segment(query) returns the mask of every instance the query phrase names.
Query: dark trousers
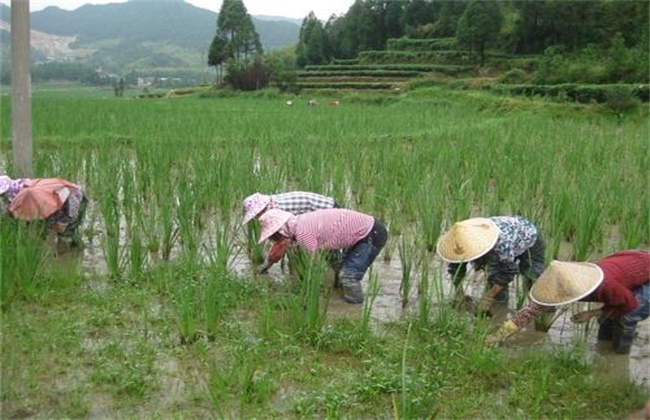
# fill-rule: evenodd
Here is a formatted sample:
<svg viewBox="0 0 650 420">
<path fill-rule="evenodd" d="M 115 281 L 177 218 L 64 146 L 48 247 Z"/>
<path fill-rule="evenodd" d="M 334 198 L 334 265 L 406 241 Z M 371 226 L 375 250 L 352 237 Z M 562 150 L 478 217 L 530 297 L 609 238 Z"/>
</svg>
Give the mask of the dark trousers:
<svg viewBox="0 0 650 420">
<path fill-rule="evenodd" d="M 346 252 L 341 265 L 340 276 L 353 279 L 360 281 L 369 267 L 374 261 L 379 253 L 386 243 L 388 234 L 386 228 L 383 223 L 375 219 L 373 227 L 368 235 L 359 241 Z"/>
</svg>

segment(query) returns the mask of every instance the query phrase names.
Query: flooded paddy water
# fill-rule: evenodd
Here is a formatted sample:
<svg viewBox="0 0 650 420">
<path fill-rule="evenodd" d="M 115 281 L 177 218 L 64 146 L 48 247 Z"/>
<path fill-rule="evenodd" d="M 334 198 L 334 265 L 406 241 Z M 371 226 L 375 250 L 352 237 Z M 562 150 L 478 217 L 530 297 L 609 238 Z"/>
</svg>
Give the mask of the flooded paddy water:
<svg viewBox="0 0 650 420">
<path fill-rule="evenodd" d="M 571 315 L 588 308 L 588 303 L 577 303 L 569 306 L 555 321 L 547 332 L 537 331 L 532 323 L 502 344 L 503 351 L 515 353 L 530 346 L 546 346 L 550 349 L 572 346 L 580 342 L 584 344 L 585 357 L 596 364 L 598 375 L 627 379 L 644 386 L 650 391 L 650 318 L 642 322 L 637 326 L 637 335 L 629 355 L 620 355 L 613 352 L 607 342 L 597 342 L 597 325 L 594 320 L 588 324 L 575 324 L 570 320 Z M 379 283 L 379 290 L 373 301 L 371 312 L 372 319 L 376 322 L 388 322 L 417 311 L 419 297 L 417 295 L 417 273 L 413 274 L 413 283 L 407 305 L 403 305 L 403 296 L 401 291 L 403 271 L 398 255 L 392 255 L 390 261 L 385 261 L 380 255 L 362 281 L 367 300 L 369 276 L 376 276 Z M 106 280 L 97 280 L 106 277 L 106 264 L 103 250 L 100 241 L 95 240 L 86 244 L 82 252 L 76 253 L 62 253 L 61 258 L 80 258 L 83 269 L 89 286 L 96 289 L 106 287 Z M 327 312 L 329 317 L 359 317 L 363 309 L 363 305 L 348 305 L 337 293 L 332 293 L 327 304 Z M 229 265 L 231 270 L 242 276 L 255 276 L 251 262 L 243 249 L 235 249 L 231 256 Z M 452 289 L 450 279 L 445 279 L 444 268 L 437 257 L 432 256 L 429 273 L 430 278 L 440 276 L 444 279 L 443 290 L 439 292 L 445 302 L 451 299 Z M 473 273 L 471 269 L 464 283 L 465 293 L 474 297 L 480 297 L 485 282 L 482 273 Z M 514 303 L 516 299 L 512 290 L 509 308 L 496 312 L 490 322 L 496 328 L 511 314 L 515 312 Z M 270 269 L 266 276 L 280 283 L 288 277 L 287 270 L 278 263 Z M 439 302 L 432 301 L 433 306 Z M 597 307 L 591 304 L 590 309 Z"/>
</svg>

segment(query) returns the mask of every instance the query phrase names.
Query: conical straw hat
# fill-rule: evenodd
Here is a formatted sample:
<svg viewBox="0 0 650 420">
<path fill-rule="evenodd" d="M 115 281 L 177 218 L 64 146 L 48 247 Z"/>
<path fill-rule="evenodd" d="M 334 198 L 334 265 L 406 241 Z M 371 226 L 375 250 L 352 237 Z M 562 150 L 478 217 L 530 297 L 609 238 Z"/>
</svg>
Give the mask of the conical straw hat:
<svg viewBox="0 0 650 420">
<path fill-rule="evenodd" d="M 499 237 L 499 229 L 493 221 L 487 218 L 473 218 L 455 223 L 449 231 L 442 235 L 437 245 L 437 254 L 444 260 L 448 262 L 457 263 L 465 262 L 474 260 L 482 256 L 492 249 L 496 243 Z"/>
<path fill-rule="evenodd" d="M 553 260 L 533 285 L 530 292 L 530 296 L 531 300 L 541 305 L 549 306 L 564 305 L 578 300 L 589 295 L 602 283 L 604 276 L 601 268 L 594 264 L 587 263 L 564 262 Z"/>
</svg>

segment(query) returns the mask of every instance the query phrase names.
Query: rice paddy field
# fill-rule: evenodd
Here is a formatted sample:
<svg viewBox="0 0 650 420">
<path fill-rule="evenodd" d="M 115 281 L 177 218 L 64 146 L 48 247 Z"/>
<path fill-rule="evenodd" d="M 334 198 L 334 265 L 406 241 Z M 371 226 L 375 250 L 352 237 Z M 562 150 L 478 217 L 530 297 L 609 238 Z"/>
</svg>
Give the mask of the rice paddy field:
<svg viewBox="0 0 650 420">
<path fill-rule="evenodd" d="M 483 338 L 525 299 L 520 293 L 493 319 L 477 319 L 450 306 L 451 290 L 435 248 L 437 237 L 457 220 L 478 216 L 519 214 L 537 223 L 547 242 L 547 259 L 592 260 L 622 249 L 650 247 L 649 177 L 650 171 L 648 108 L 645 104 L 621 116 L 599 105 L 570 105 L 539 100 L 492 96 L 487 93 L 430 88 L 396 95 L 351 93 L 319 98 L 320 106 L 307 106 L 310 97 L 290 97 L 271 92 L 236 96 L 216 95 L 170 99 L 114 98 L 111 91 L 34 88 L 32 103 L 35 176 L 62 177 L 83 185 L 91 201 L 83 227 L 84 249 L 70 249 L 36 237 L 30 228 L 3 218 L 0 227 L 2 330 L 2 418 L 32 418 L 621 418 L 643 406 L 650 392 L 650 330 L 644 321 L 630 356 L 613 355 L 594 340 L 595 324 L 576 326 L 563 316 L 545 333 L 530 329 L 502 346 L 485 347 Z M 257 244 L 258 225 L 241 226 L 241 200 L 253 192 L 273 193 L 293 190 L 311 191 L 333 196 L 341 205 L 376 216 L 387 224 L 390 240 L 362 282 L 367 296 L 364 305 L 347 305 L 331 288 L 331 274 L 322 258 L 302 261 L 294 274 L 276 265 L 267 276 L 254 274 L 265 249 Z M 1 171 L 12 175 L 9 95 L 0 96 Z M 467 278 L 467 294 L 480 295 L 484 282 L 478 273 Z"/>
</svg>

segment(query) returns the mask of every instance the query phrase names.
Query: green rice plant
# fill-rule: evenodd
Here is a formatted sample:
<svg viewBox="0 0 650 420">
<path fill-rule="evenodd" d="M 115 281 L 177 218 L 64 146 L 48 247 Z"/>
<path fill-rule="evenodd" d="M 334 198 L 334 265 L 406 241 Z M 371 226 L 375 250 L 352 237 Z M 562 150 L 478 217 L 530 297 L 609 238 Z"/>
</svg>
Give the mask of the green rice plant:
<svg viewBox="0 0 650 420">
<path fill-rule="evenodd" d="M 246 236 L 245 237 L 245 243 L 246 251 L 252 264 L 256 265 L 260 264 L 264 262 L 264 249 L 262 245 L 258 244 L 258 239 L 261 232 L 261 228 L 259 222 L 253 220 L 244 227 Z"/>
<path fill-rule="evenodd" d="M 227 220 L 225 222 L 215 227 L 211 246 L 207 252 L 209 260 L 212 266 L 218 267 L 224 270 L 228 270 L 231 257 L 234 251 L 234 237 L 233 232 Z"/>
<path fill-rule="evenodd" d="M 428 252 L 434 252 L 441 232 L 441 224 L 443 216 L 443 209 L 434 198 L 431 194 L 425 194 L 424 198 L 417 201 L 417 231 L 422 240 L 420 241 Z"/>
<path fill-rule="evenodd" d="M 118 279 L 122 277 L 123 257 L 121 242 L 122 236 L 119 207 L 118 202 L 118 189 L 114 186 L 107 186 L 100 194 L 98 202 L 104 226 L 103 247 L 108 273 L 111 278 Z"/>
<path fill-rule="evenodd" d="M 176 191 L 177 201 L 175 223 L 178 228 L 180 244 L 183 251 L 189 254 L 196 254 L 199 248 L 201 233 L 199 220 L 200 216 L 199 213 L 198 198 L 200 194 L 197 185 L 192 185 L 190 180 L 187 184 L 179 185 Z"/>
<path fill-rule="evenodd" d="M 301 313 L 295 315 L 298 319 L 302 319 L 300 333 L 304 335 L 308 342 L 315 343 L 325 321 L 327 307 L 321 303 L 321 287 L 324 283 L 328 269 L 326 257 L 321 253 L 311 255 L 302 249 L 298 249 L 292 254 L 296 276 L 299 283 L 299 300 L 300 304 L 297 308 Z M 327 288 L 328 295 L 331 289 Z"/>
<path fill-rule="evenodd" d="M 402 352 L 400 368 L 401 370 L 401 378 L 400 399 L 399 412 L 401 416 L 396 416 L 397 419 L 401 418 L 406 419 L 413 418 L 413 414 L 409 397 L 409 387 L 407 384 L 409 377 L 407 370 L 407 351 L 409 347 L 409 340 L 411 332 L 412 323 L 408 323 L 407 329 Z"/>
<path fill-rule="evenodd" d="M 378 276 L 371 268 L 368 273 L 368 287 L 364 301 L 363 306 L 362 314 L 359 326 L 359 330 L 362 337 L 366 338 L 370 332 L 370 324 L 373 305 L 380 291 L 380 285 Z"/>
<path fill-rule="evenodd" d="M 401 265 L 402 277 L 399 290 L 401 298 L 401 305 L 404 309 L 408 304 L 413 282 L 413 267 L 416 263 L 414 253 L 415 248 L 414 244 L 407 244 L 405 235 L 402 234 L 398 248 Z"/>
<path fill-rule="evenodd" d="M 206 279 L 205 290 L 201 295 L 202 304 L 204 313 L 204 317 L 205 329 L 207 336 L 210 341 L 214 341 L 216 337 L 219 324 L 226 313 L 227 303 L 224 297 L 224 292 L 227 288 L 227 282 L 231 281 L 230 277 L 226 269 L 220 265 L 212 265 L 208 278 Z"/>
<path fill-rule="evenodd" d="M 577 233 L 573 242 L 574 258 L 579 261 L 585 261 L 589 259 L 590 253 L 593 249 L 597 249 L 602 242 L 602 233 L 601 229 L 602 217 L 602 213 L 599 205 L 595 203 L 585 203 L 583 202 L 574 213 L 578 219 L 577 224 Z"/>
<path fill-rule="evenodd" d="M 31 223 L 10 219 L 2 214 L 0 222 L 0 272 L 3 278 L 0 283 L 1 301 L 2 310 L 7 310 L 15 299 L 30 299 L 39 292 L 43 285 L 41 280 L 43 275 L 43 271 L 46 267 L 47 255 L 47 245 L 44 239 L 44 226 L 39 223 Z"/>
<path fill-rule="evenodd" d="M 139 279 L 145 267 L 146 257 L 145 253 L 145 249 L 138 235 L 129 235 L 129 265 L 128 267 L 129 275 L 132 281 Z"/>
<path fill-rule="evenodd" d="M 249 411 L 257 405 L 265 405 L 277 387 L 273 378 L 269 373 L 264 365 L 264 350 L 258 345 L 252 345 L 247 343 L 235 347 L 224 363 L 212 363 L 209 369 L 208 390 L 214 411 L 218 413 L 228 412 L 227 418 L 234 413 L 238 417 L 250 417 Z"/>
<path fill-rule="evenodd" d="M 177 319 L 176 321 L 181 344 L 190 344 L 199 339 L 201 335 L 200 324 L 201 315 L 200 310 L 200 292 L 196 286 L 190 282 L 178 286 L 175 291 L 174 302 L 176 307 Z"/>
<path fill-rule="evenodd" d="M 425 258 L 421 258 L 419 264 L 418 299 L 418 313 L 417 324 L 423 327 L 429 324 L 428 323 L 431 315 L 431 306 L 436 288 L 431 282 L 429 271 L 430 270 L 429 261 Z M 437 301 L 441 301 L 443 297 L 439 296 Z"/>
<path fill-rule="evenodd" d="M 641 200 L 635 200 L 628 205 L 630 206 L 623 210 L 624 214 L 619 223 L 619 239 L 618 243 L 619 249 L 638 249 L 642 248 L 644 243 L 650 242 L 650 231 L 645 223 L 648 213 L 644 207 Z"/>
</svg>

